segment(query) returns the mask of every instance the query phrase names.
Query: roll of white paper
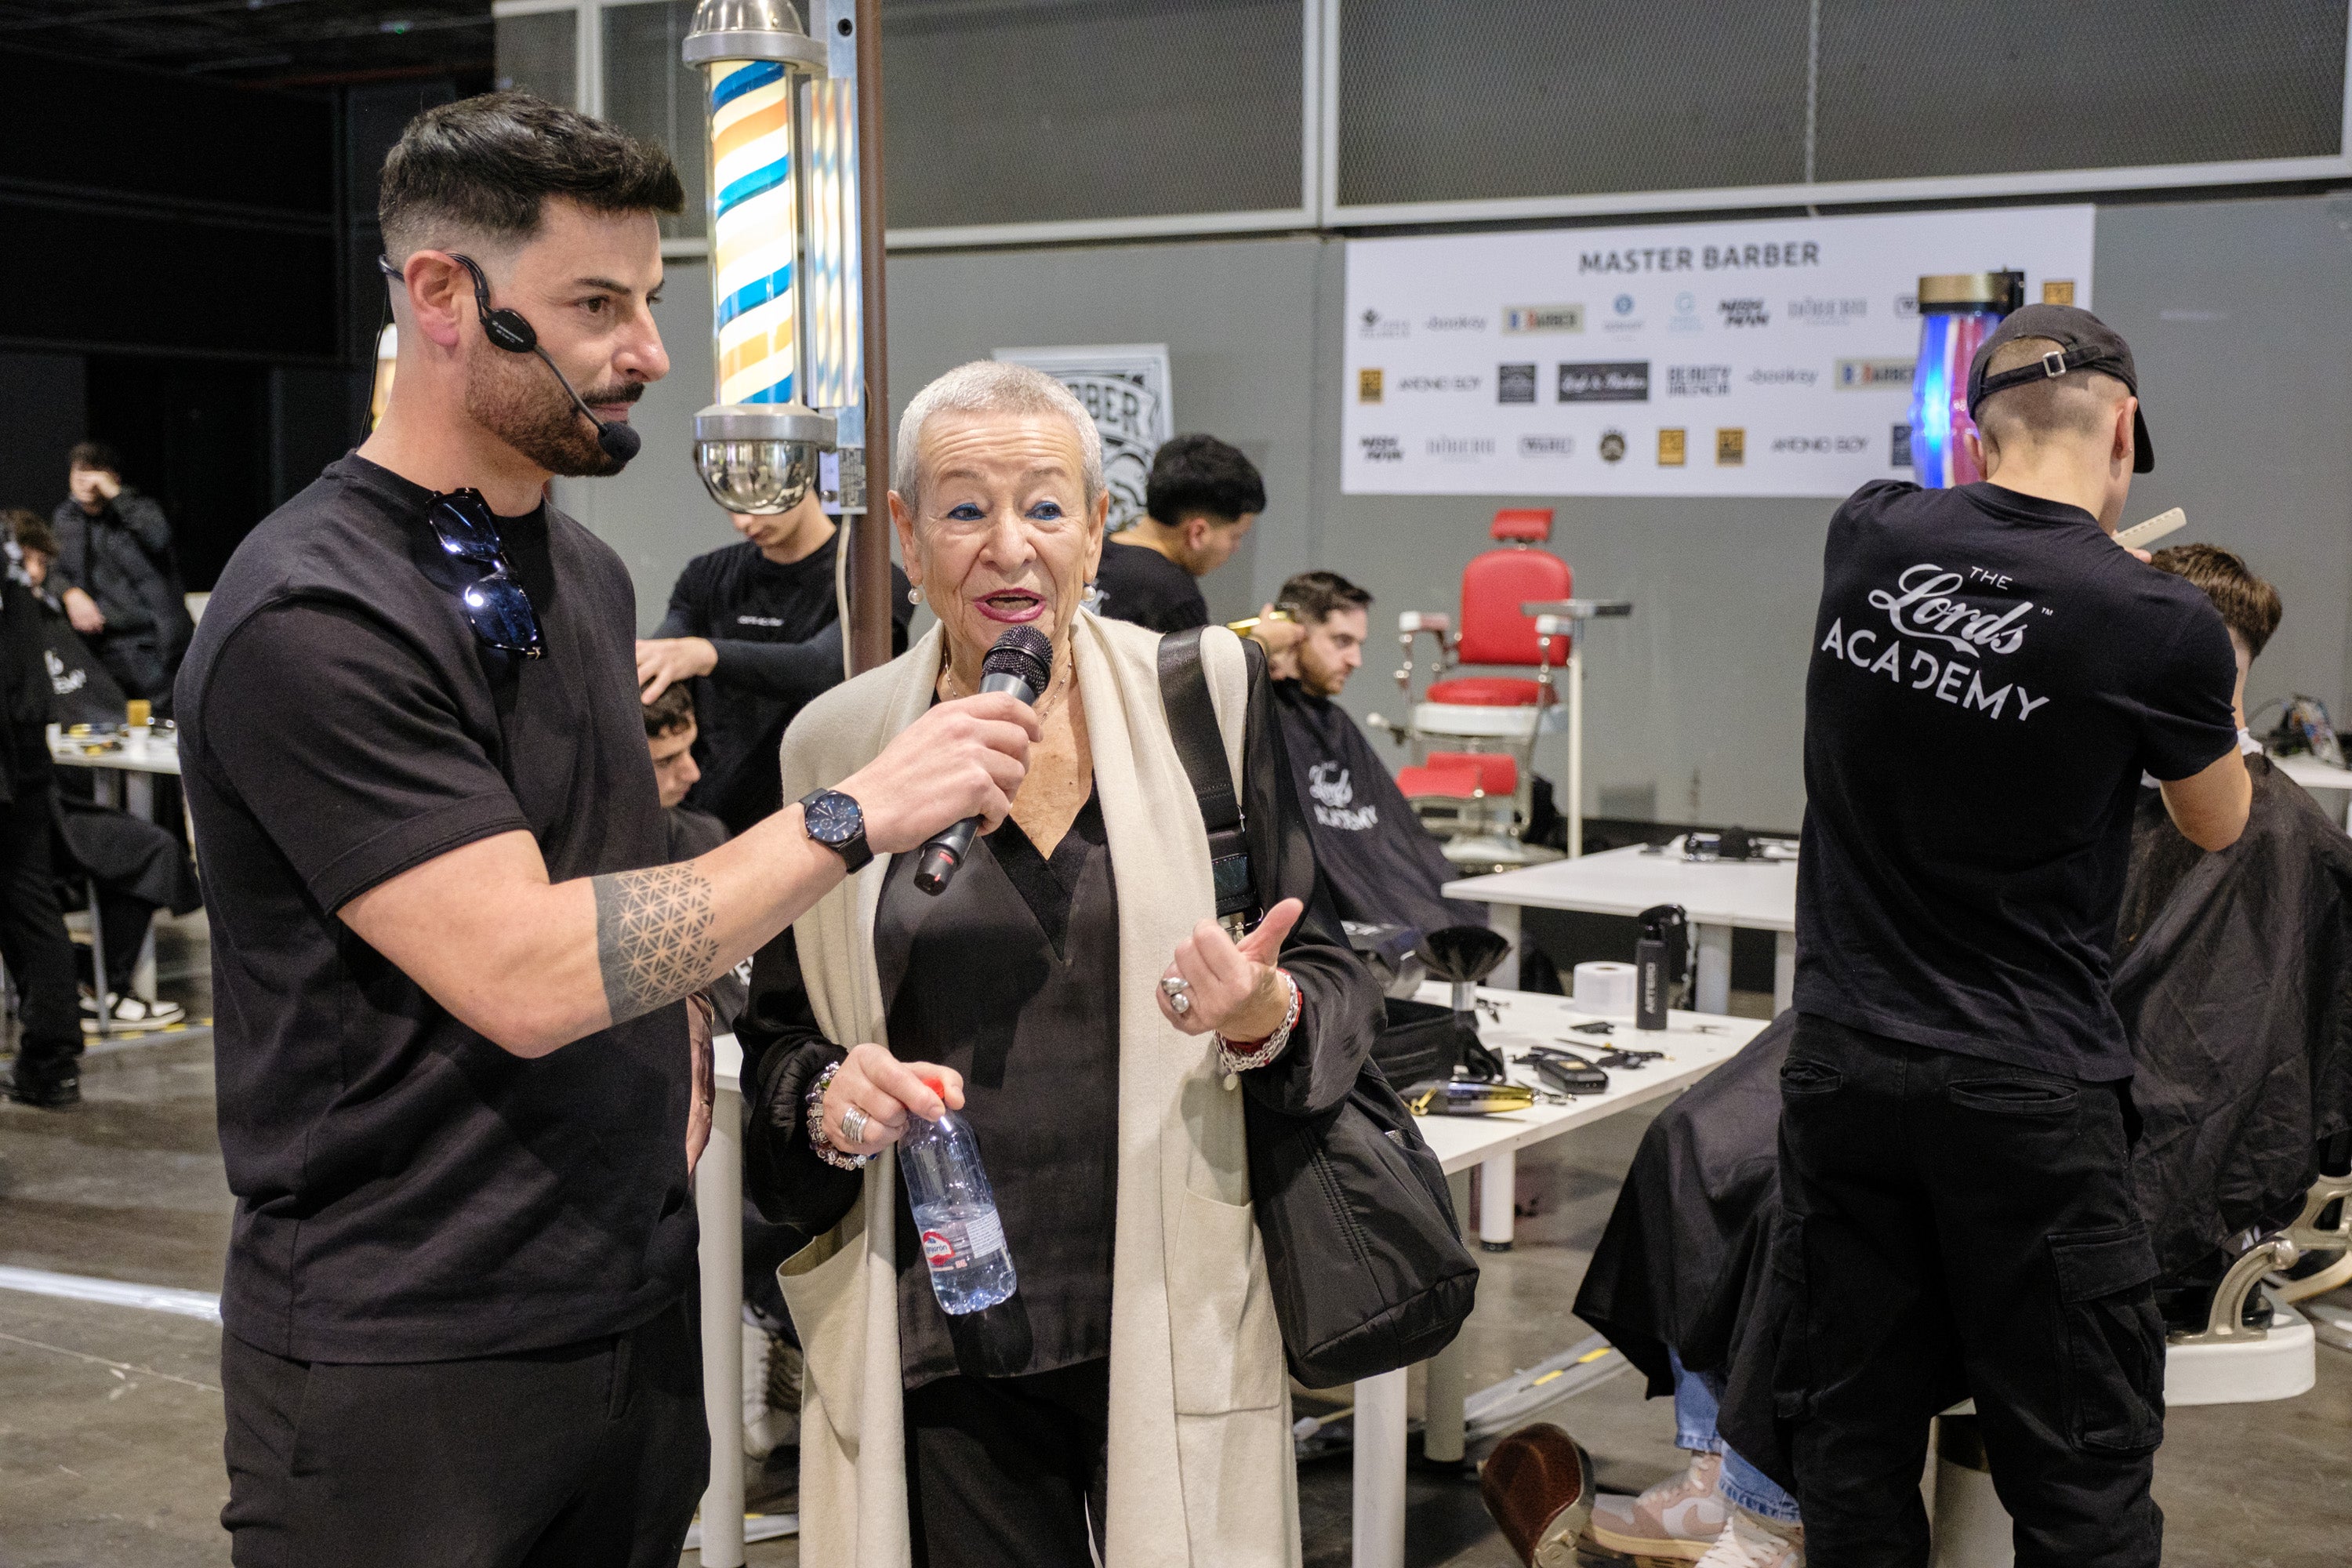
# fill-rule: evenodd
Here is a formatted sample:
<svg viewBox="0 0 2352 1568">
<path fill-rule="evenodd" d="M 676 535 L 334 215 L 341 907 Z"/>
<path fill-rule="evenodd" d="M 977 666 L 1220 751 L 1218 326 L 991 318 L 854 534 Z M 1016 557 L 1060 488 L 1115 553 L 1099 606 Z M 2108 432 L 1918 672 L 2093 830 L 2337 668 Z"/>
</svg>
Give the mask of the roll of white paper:
<svg viewBox="0 0 2352 1568">
<path fill-rule="evenodd" d="M 1633 963 L 1598 961 L 1577 963 L 1572 973 L 1573 1004 L 1578 1010 L 1604 1016 L 1634 1015 L 1636 998 L 1636 968 Z"/>
</svg>

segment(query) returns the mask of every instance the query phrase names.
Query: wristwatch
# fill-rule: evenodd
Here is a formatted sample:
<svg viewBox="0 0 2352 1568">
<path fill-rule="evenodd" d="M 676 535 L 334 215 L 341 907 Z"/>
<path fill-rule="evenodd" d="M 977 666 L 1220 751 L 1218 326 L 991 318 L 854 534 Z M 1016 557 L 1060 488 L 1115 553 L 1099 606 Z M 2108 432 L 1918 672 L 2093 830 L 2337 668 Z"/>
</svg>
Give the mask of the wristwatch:
<svg viewBox="0 0 2352 1568">
<path fill-rule="evenodd" d="M 846 873 L 855 875 L 874 858 L 866 837 L 866 827 L 860 805 L 853 797 L 835 790 L 818 790 L 805 796 L 799 803 L 803 809 L 805 832 L 812 840 L 841 855 Z"/>
</svg>

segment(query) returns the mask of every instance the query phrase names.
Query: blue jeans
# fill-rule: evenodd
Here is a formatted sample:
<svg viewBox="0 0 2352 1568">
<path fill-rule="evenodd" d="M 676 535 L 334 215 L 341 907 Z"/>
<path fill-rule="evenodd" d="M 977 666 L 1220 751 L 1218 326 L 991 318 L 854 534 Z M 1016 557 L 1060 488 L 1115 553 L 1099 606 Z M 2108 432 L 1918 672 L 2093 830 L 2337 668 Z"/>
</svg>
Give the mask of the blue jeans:
<svg viewBox="0 0 2352 1568">
<path fill-rule="evenodd" d="M 1798 1523 L 1801 1518 L 1795 1500 L 1723 1442 L 1717 1429 L 1723 1380 L 1718 1373 L 1693 1373 L 1669 1350 L 1674 1378 L 1677 1447 L 1686 1450 L 1720 1454 L 1723 1462 L 1718 1485 L 1723 1495 L 1734 1504 L 1759 1517 L 1782 1523 Z"/>
</svg>

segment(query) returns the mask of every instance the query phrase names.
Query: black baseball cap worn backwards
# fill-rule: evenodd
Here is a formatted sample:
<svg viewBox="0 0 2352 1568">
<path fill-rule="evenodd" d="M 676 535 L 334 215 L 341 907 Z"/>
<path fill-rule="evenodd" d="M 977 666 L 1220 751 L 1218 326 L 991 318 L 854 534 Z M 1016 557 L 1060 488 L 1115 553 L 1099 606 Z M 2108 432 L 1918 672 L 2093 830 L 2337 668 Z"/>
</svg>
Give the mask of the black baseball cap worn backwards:
<svg viewBox="0 0 2352 1568">
<path fill-rule="evenodd" d="M 1982 342 L 1972 360 L 1969 375 L 1967 405 L 1972 420 L 1988 397 L 2009 388 L 2078 371 L 2095 371 L 2116 377 L 2137 397 L 2137 375 L 2131 352 L 2125 341 L 2088 310 L 2070 306 L 2034 303 L 2011 313 Z M 2063 345 L 2038 362 L 1990 376 L 1985 370 L 1997 348 L 2020 338 L 2044 338 Z M 2153 471 L 2153 451 L 2142 411 L 2135 409 L 2135 473 Z"/>
</svg>

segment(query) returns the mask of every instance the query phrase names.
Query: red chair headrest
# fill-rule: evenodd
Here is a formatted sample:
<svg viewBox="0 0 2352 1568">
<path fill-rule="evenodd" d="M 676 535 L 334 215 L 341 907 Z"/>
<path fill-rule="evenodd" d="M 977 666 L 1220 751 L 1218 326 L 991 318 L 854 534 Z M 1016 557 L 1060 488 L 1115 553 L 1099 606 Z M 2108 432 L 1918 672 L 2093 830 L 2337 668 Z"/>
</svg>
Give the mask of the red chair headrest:
<svg viewBox="0 0 2352 1568">
<path fill-rule="evenodd" d="M 1554 518 L 1553 509 L 1503 509 L 1496 511 L 1490 531 L 1491 537 L 1496 540 L 1525 542 L 1540 542 L 1549 541 Z"/>
</svg>

